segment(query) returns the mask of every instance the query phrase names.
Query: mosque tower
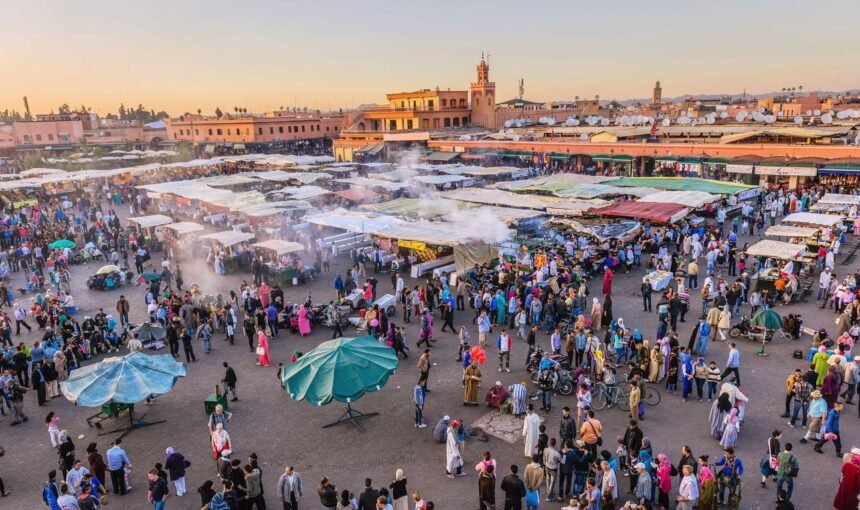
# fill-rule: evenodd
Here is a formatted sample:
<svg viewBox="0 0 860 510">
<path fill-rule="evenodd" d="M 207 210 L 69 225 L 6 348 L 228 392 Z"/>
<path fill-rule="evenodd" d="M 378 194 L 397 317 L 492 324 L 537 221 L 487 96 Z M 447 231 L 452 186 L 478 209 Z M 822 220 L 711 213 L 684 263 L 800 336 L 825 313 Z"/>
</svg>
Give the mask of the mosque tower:
<svg viewBox="0 0 860 510">
<path fill-rule="evenodd" d="M 489 55 L 488 53 L 486 61 L 482 52 L 482 57 L 477 69 L 477 81 L 471 84 L 471 125 L 480 126 L 491 130 L 496 128 L 495 99 L 495 83 L 489 80 Z"/>
</svg>

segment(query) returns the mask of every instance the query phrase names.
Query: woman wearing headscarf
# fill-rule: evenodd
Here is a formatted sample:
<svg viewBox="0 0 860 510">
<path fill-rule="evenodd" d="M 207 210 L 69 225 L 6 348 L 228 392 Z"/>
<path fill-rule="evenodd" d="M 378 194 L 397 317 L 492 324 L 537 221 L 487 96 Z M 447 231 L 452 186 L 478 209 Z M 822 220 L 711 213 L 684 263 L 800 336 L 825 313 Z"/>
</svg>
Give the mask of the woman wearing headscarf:
<svg viewBox="0 0 860 510">
<path fill-rule="evenodd" d="M 169 480 L 174 482 L 177 497 L 186 494 L 185 475 L 185 468 L 190 464 L 185 461 L 184 456 L 177 452 L 171 447 L 167 447 L 166 452 L 167 456 L 163 467 L 169 472 Z"/>
<path fill-rule="evenodd" d="M 89 444 L 86 450 L 89 467 L 90 472 L 94 474 L 103 484 L 106 480 L 107 465 L 97 448 L 97 444 L 93 442 Z"/>
<path fill-rule="evenodd" d="M 602 322 L 607 325 L 612 323 L 613 319 L 612 302 L 611 296 L 606 295 L 604 300 L 603 307 L 603 317 Z"/>
<path fill-rule="evenodd" d="M 697 510 L 717 510 L 718 506 L 717 501 L 717 486 L 716 479 L 708 464 L 709 459 L 707 455 L 701 455 L 698 460 L 699 466 L 699 473 L 698 473 L 700 485 L 699 497 L 697 506 Z"/>
<path fill-rule="evenodd" d="M 739 428 L 738 408 L 732 408 L 729 412 L 724 421 L 724 429 L 720 444 L 724 448 L 730 448 L 736 445 Z"/>
<path fill-rule="evenodd" d="M 311 327 L 308 310 L 306 306 L 302 305 L 297 313 L 298 319 L 298 327 L 300 336 L 304 336 L 309 335 L 311 331 Z"/>
<path fill-rule="evenodd" d="M 218 423 L 212 433 L 211 444 L 213 452 L 213 456 L 216 461 L 219 458 L 223 452 L 228 450 L 232 451 L 231 441 L 229 433 L 224 429 L 222 423 Z"/>
<path fill-rule="evenodd" d="M 669 495 L 672 489 L 672 469 L 673 467 L 669 459 L 665 454 L 662 453 L 658 455 L 658 466 L 656 472 L 658 483 L 658 496 L 657 500 L 659 505 L 664 509 L 669 509 Z"/>
<path fill-rule="evenodd" d="M 591 313 L 591 326 L 594 332 L 600 331 L 602 322 L 603 312 L 602 306 L 601 306 L 597 297 L 593 298 Z"/>
<path fill-rule="evenodd" d="M 721 393 L 718 398 L 712 404 L 709 416 L 710 428 L 711 436 L 717 439 L 721 439 L 724 427 L 724 420 L 727 414 L 732 408 L 728 393 Z"/>
<path fill-rule="evenodd" d="M 75 446 L 68 434 L 66 430 L 60 431 L 60 445 L 58 450 L 59 462 L 59 466 L 63 474 L 63 478 L 65 478 L 69 470 L 73 467 L 75 460 Z"/>
<path fill-rule="evenodd" d="M 659 344 L 656 344 L 651 350 L 649 354 L 649 359 L 648 382 L 655 383 L 659 381 L 661 377 L 660 369 L 663 364 L 663 355 Z"/>
<path fill-rule="evenodd" d="M 843 464 L 841 470 L 841 478 L 839 486 L 833 502 L 833 506 L 834 510 L 856 510 L 858 507 L 858 496 L 860 496 L 860 456 L 856 453 L 858 450 L 852 448 L 852 452 L 843 456 Z"/>
<path fill-rule="evenodd" d="M 830 365 L 828 368 L 828 372 L 821 385 L 820 389 L 822 396 L 827 403 L 829 409 L 833 408 L 839 396 L 839 390 L 841 386 L 841 379 L 838 366 L 836 365 Z"/>
<path fill-rule="evenodd" d="M 827 349 L 824 345 L 820 345 L 817 352 L 813 357 L 812 361 L 815 371 L 818 375 L 815 385 L 820 387 L 823 383 L 825 378 L 828 374 L 829 370 Z"/>
<path fill-rule="evenodd" d="M 270 365 L 269 348 L 268 340 L 263 330 L 258 330 L 257 335 L 257 345 L 256 352 L 258 359 L 256 365 L 266 367 Z"/>
</svg>

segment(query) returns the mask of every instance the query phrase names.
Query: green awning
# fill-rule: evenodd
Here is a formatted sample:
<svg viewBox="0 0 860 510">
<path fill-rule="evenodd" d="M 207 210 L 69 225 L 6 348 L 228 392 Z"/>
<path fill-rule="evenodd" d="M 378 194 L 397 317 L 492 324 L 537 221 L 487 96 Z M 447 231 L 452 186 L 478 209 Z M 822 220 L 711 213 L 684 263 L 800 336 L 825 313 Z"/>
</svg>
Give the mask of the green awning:
<svg viewBox="0 0 860 510">
<path fill-rule="evenodd" d="M 611 155 L 599 154 L 595 154 L 597 155 L 592 155 L 590 156 L 593 161 L 598 162 L 610 162 L 612 161 L 612 157 Z"/>
<path fill-rule="evenodd" d="M 719 158 L 709 158 L 705 160 L 705 163 L 712 164 L 724 164 L 722 165 L 728 164 L 728 160 L 727 159 Z"/>
<path fill-rule="evenodd" d="M 566 160 L 570 159 L 571 155 L 570 154 L 553 152 L 550 156 L 550 159 L 555 160 Z"/>
<path fill-rule="evenodd" d="M 618 162 L 632 162 L 634 158 L 633 156 L 623 155 L 615 155 L 617 156 L 613 156 L 613 161 Z"/>
<path fill-rule="evenodd" d="M 677 162 L 679 158 L 675 156 L 662 156 L 660 157 L 655 158 L 656 163 L 657 162 Z"/>
<path fill-rule="evenodd" d="M 434 152 L 431 154 L 427 155 L 425 159 L 428 161 L 439 162 L 449 162 L 456 158 L 460 157 L 460 153 L 450 152 Z"/>
<path fill-rule="evenodd" d="M 749 185 L 704 179 L 672 177 L 630 177 L 614 180 L 608 183 L 615 186 L 634 187 L 648 187 L 662 190 L 685 191 L 702 191 L 714 194 L 721 194 L 725 195 L 738 193 L 754 187 Z"/>
<path fill-rule="evenodd" d="M 679 160 L 679 162 L 683 163 L 692 164 L 698 164 L 702 163 L 701 158 L 686 157 L 684 157 Z"/>
</svg>

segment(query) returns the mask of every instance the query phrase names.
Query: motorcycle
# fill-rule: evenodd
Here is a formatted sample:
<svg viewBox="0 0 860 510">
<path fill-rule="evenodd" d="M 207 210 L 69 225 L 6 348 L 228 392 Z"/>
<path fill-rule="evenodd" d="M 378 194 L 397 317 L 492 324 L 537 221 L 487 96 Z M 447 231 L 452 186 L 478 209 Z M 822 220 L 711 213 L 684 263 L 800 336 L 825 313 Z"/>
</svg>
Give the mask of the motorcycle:
<svg viewBox="0 0 860 510">
<path fill-rule="evenodd" d="M 740 322 L 729 330 L 729 336 L 732 338 L 744 337 L 757 342 L 769 342 L 771 335 L 767 329 L 761 326 L 752 325 L 749 318 L 745 316 L 742 316 Z"/>
<path fill-rule="evenodd" d="M 537 373 L 538 366 L 539 367 L 545 351 L 541 347 L 537 347 L 530 357 L 527 366 L 527 371 L 531 374 Z M 569 372 L 572 368 L 569 360 L 567 356 L 563 354 L 552 354 L 548 357 L 559 364 L 564 370 Z"/>
<path fill-rule="evenodd" d="M 565 396 L 573 394 L 575 386 L 574 381 L 569 370 L 565 369 L 560 365 L 555 365 L 552 370 L 553 382 L 553 391 Z M 533 375 L 533 382 L 537 387 L 537 383 L 539 376 L 539 371 L 535 371 Z"/>
</svg>

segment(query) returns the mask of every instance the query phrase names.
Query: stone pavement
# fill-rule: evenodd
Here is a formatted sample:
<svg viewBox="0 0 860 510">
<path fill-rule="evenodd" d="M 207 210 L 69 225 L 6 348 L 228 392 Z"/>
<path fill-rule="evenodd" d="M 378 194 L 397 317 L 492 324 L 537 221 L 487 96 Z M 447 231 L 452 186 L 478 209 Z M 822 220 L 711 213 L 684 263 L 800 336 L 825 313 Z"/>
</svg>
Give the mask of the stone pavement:
<svg viewBox="0 0 860 510">
<path fill-rule="evenodd" d="M 172 446 L 193 463 L 187 474 L 188 495 L 168 498 L 167 509 L 198 510 L 201 504 L 195 489 L 215 476 L 202 401 L 223 377 L 222 361 L 227 361 L 237 370 L 240 400 L 229 406 L 234 415 L 229 427 L 237 459 L 256 451 L 260 459 L 268 504 L 278 508 L 276 482 L 285 465 L 292 463 L 304 478 L 305 492 L 300 508 L 320 508 L 315 488 L 321 476 L 328 476 L 338 488 L 361 492 L 365 477 L 372 477 L 375 487 L 388 486 L 399 467 L 406 473 L 409 491 L 420 490 L 425 499 L 435 501 L 437 509 L 477 509 L 477 480 L 473 467 L 484 450 L 492 451 L 504 476 L 512 462 L 523 466 L 520 420 L 497 416 L 483 407 L 463 407 L 456 336 L 441 332 L 438 318 L 425 414 L 430 426 L 422 430 L 413 428 L 412 388 L 417 380 L 417 323 L 408 326 L 412 351 L 383 390 L 368 394 L 355 404 L 356 410 L 381 412 L 364 422 L 368 432 L 362 433 L 349 426 L 320 429 L 340 415 L 343 407 L 336 403 L 318 408 L 288 399 L 276 379 L 277 362 L 288 361 L 293 348 L 306 352 L 332 335 L 323 328 L 304 339 L 285 331 L 270 341 L 273 366 L 259 367 L 242 334 L 233 347 L 216 334 L 213 353 L 205 356 L 196 344 L 200 362 L 189 364 L 187 377 L 180 380 L 173 391 L 138 409 L 150 419 L 168 422 L 132 432 L 123 441 L 133 464 L 133 491 L 123 498 L 111 497 L 110 509 L 146 509 L 145 474 L 156 462 L 164 462 L 166 447 Z M 793 349 L 807 350 L 809 337 L 799 342 L 777 341 L 768 346 L 769 358 L 754 356 L 758 345 L 745 340 L 737 341 L 742 354 L 742 379 L 751 401 L 736 449 L 746 468 L 742 508 L 773 508 L 775 488 L 770 480 L 766 489 L 759 488 L 758 462 L 766 450 L 766 438 L 773 429 L 783 429 L 784 441 L 793 441 L 802 468 L 793 499 L 797 508 L 828 508 L 838 484 L 840 464 L 829 444 L 824 455 L 815 454 L 810 446 L 797 443 L 803 431 L 789 428 L 781 415 L 784 403 L 784 379 L 796 367 L 805 368 L 805 362 L 791 358 Z M 62 427 L 73 437 L 79 457 L 85 457 L 85 446 L 94 440 L 105 453 L 114 435 L 98 436 L 99 430 L 88 428 L 84 419 L 97 410 L 76 407 L 63 399 L 53 399 L 45 408 L 36 408 L 32 391 L 25 406 L 30 422 L 10 429 L 8 419 L 0 424 L 0 443 L 8 452 L 0 461 L 0 474 L 12 495 L 0 501 L 0 509 L 43 509 L 40 493 L 47 471 L 58 465 L 42 418 L 50 409 L 60 414 Z M 664 452 L 677 462 L 682 444 L 691 445 L 695 456 L 707 453 L 714 460 L 722 453 L 717 441 L 708 436 L 709 403 L 672 396 L 660 385 L 662 404 L 649 408 L 641 426 L 657 453 Z M 432 426 L 445 414 L 472 424 L 488 423 L 489 442 L 469 441 L 465 451 L 467 477 L 451 479 L 444 477 L 445 447 L 432 441 Z M 120 294 L 126 293 L 132 304 L 132 322 L 145 318 L 142 288 L 129 287 L 105 293 L 86 290 L 85 279 L 99 264 L 73 267 L 74 294 L 80 310 L 78 319 L 94 314 L 100 306 L 111 312 Z M 656 315 L 642 312 L 638 291 L 643 271 L 632 274 L 617 273 L 613 290 L 615 316 L 652 337 L 657 324 Z M 186 283 L 199 283 L 206 293 L 226 293 L 249 275 L 215 276 L 198 261 L 183 261 Z M 497 379 L 508 385 L 524 378 L 525 342 L 517 341 L 513 347 L 513 372 L 497 374 L 492 346 L 484 372 L 483 392 Z M 286 302 L 300 302 L 311 293 L 317 303 L 330 298 L 332 273 L 307 285 L 286 289 Z M 834 314 L 809 303 L 778 308 L 779 313 L 802 312 L 807 327 L 833 329 Z M 614 452 L 616 436 L 622 435 L 629 417 L 615 407 L 597 413 L 604 426 L 605 448 Z M 846 406 L 842 421 L 844 450 L 860 443 L 856 406 Z M 556 435 L 562 405 L 575 406 L 574 397 L 555 397 L 552 413 L 542 413 L 551 435 Z M 724 343 L 715 342 L 708 357 L 724 367 L 727 349 Z M 456 313 L 455 326 L 463 324 L 476 336 L 470 311 Z M 678 332 L 683 344 L 690 335 L 696 314 L 691 313 Z M 388 274 L 380 278 L 380 295 L 390 286 Z M 36 332 L 13 338 L 30 343 L 38 337 Z M 600 280 L 590 284 L 592 295 L 600 294 Z M 332 270 L 343 270 L 346 262 L 341 258 Z M 540 508 L 559 508 L 560 504 L 546 503 Z M 549 339 L 541 333 L 538 340 L 546 345 Z M 856 263 L 840 271 L 856 269 Z"/>
</svg>

